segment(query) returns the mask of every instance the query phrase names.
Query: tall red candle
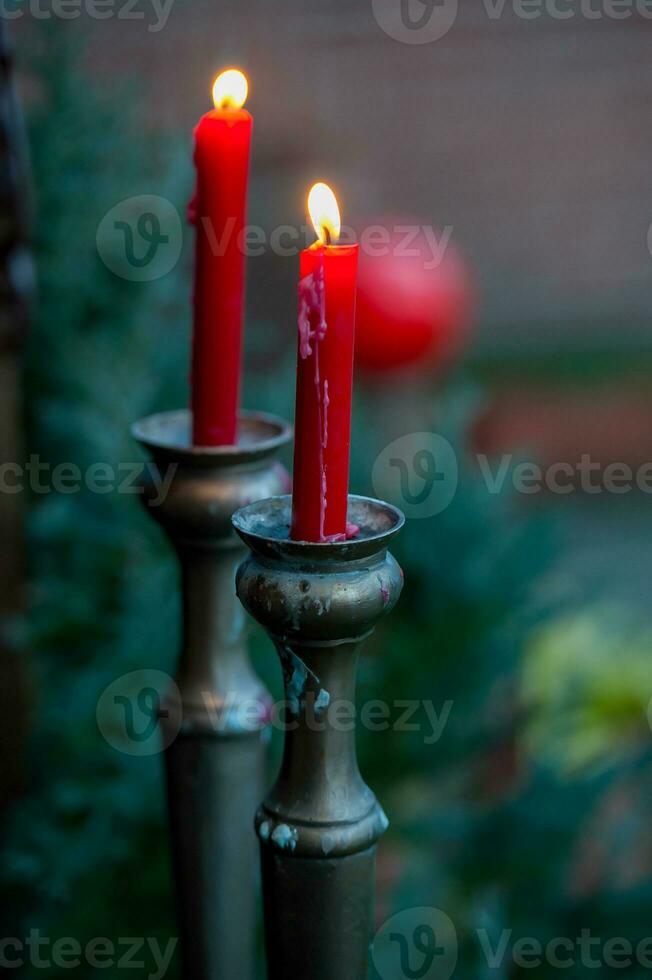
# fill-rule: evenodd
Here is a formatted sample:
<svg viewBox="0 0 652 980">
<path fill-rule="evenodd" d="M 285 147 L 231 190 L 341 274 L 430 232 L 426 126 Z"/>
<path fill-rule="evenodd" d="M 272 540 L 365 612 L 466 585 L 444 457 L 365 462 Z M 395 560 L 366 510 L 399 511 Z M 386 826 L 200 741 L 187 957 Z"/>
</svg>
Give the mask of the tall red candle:
<svg viewBox="0 0 652 980">
<path fill-rule="evenodd" d="M 309 209 L 320 241 L 300 254 L 299 325 L 296 398 L 294 472 L 291 537 L 295 540 L 318 542 L 342 539 L 353 531 L 347 524 L 354 333 L 358 245 L 335 245 L 340 229 L 339 209 L 332 191 L 325 184 L 316 184 L 310 192 Z"/>
<path fill-rule="evenodd" d="M 244 236 L 251 137 L 253 119 L 243 106 L 247 93 L 247 81 L 242 73 L 232 69 L 218 76 L 213 89 L 215 109 L 202 117 L 195 131 L 194 159 L 197 172 L 196 195 L 191 205 L 191 219 L 196 226 L 196 247 L 191 395 L 193 422 L 193 444 L 203 446 L 230 445 L 236 443 L 241 371 L 245 273 Z"/>
</svg>

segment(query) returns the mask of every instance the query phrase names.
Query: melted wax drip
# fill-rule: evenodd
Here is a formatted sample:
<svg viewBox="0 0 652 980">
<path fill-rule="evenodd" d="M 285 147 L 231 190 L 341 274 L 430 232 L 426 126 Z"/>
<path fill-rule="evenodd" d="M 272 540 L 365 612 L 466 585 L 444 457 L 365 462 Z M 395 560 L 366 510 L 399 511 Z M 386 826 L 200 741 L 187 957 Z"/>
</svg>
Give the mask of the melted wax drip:
<svg viewBox="0 0 652 980">
<path fill-rule="evenodd" d="M 323 540 L 334 543 L 341 542 L 354 538 L 360 533 L 360 527 L 352 523 L 347 522 L 345 532 L 327 536 Z"/>
<path fill-rule="evenodd" d="M 328 411 L 329 401 L 327 380 L 321 385 L 319 361 L 319 346 L 327 331 L 327 324 L 325 316 L 324 263 L 322 252 L 319 265 L 315 272 L 303 278 L 299 285 L 299 356 L 304 360 L 314 353 L 314 382 L 317 396 L 319 437 L 318 441 L 320 481 L 320 540 L 325 541 L 324 529 L 327 500 L 327 484 L 324 451 L 328 443 Z M 311 325 L 313 321 L 317 321 L 315 329 Z"/>
<path fill-rule="evenodd" d="M 319 345 L 326 335 L 328 327 L 325 314 L 324 259 L 322 252 L 319 265 L 315 272 L 303 278 L 299 284 L 299 354 L 303 361 L 314 353 L 314 382 L 317 396 L 319 437 L 320 503 L 320 542 L 338 542 L 347 540 L 359 534 L 359 529 L 356 525 L 347 523 L 345 532 L 326 536 L 324 531 L 327 502 L 327 478 L 324 451 L 328 444 L 328 411 L 330 403 L 328 380 L 321 382 L 319 362 Z M 316 328 L 311 327 L 316 320 Z"/>
</svg>

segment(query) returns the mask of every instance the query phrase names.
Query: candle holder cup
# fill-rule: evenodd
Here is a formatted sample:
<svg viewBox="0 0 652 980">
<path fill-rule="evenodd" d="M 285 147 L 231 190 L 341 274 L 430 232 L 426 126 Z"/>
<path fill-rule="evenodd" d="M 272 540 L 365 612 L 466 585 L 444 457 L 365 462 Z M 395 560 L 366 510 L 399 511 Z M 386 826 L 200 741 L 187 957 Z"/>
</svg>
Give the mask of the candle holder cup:
<svg viewBox="0 0 652 980">
<path fill-rule="evenodd" d="M 280 497 L 251 504 L 234 514 L 233 524 L 251 552 L 237 573 L 237 593 L 246 610 L 267 630 L 279 654 L 285 678 L 286 740 L 280 776 L 255 818 L 261 846 L 268 973 L 270 980 L 287 980 L 292 977 L 314 980 L 362 980 L 366 978 L 373 921 L 376 845 L 388 825 L 384 812 L 359 773 L 355 747 L 355 673 L 360 647 L 380 617 L 393 607 L 402 589 L 402 572 L 386 547 L 405 521 L 401 512 L 389 505 L 369 498 L 349 496 L 348 520 L 360 529 L 355 538 L 338 542 L 313 543 L 290 540 L 291 498 Z"/>
<path fill-rule="evenodd" d="M 230 524 L 233 512 L 246 503 L 287 489 L 288 477 L 273 454 L 292 437 L 290 425 L 270 415 L 242 412 L 237 446 L 192 447 L 190 412 L 161 413 L 135 423 L 132 435 L 149 453 L 161 474 L 174 467 L 165 500 L 160 501 L 156 481 L 145 475 L 142 483 L 144 503 L 171 541 L 180 562 L 183 603 L 183 638 L 174 695 L 161 711 L 166 757 L 169 815 L 185 980 L 253 980 L 255 973 L 256 898 L 256 839 L 251 825 L 261 796 L 264 767 L 263 734 L 269 720 L 270 698 L 250 664 L 243 637 L 244 618 L 234 590 L 235 572 L 245 550 Z"/>
</svg>

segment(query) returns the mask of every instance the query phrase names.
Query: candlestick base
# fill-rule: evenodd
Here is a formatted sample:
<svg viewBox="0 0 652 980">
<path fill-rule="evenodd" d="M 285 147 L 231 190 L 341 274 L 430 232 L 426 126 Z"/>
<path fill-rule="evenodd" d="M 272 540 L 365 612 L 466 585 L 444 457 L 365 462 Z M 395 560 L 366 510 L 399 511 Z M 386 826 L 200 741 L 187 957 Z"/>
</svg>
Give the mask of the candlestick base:
<svg viewBox="0 0 652 980">
<path fill-rule="evenodd" d="M 291 438 L 291 426 L 275 417 L 256 413 L 241 413 L 237 446 L 199 447 L 191 445 L 191 413 L 184 411 L 151 416 L 133 425 L 133 436 L 150 454 L 161 478 L 168 474 L 169 489 L 161 502 L 160 483 L 151 476 L 143 478 L 144 504 L 174 545 L 180 563 L 183 599 L 183 639 L 176 680 L 182 711 L 180 732 L 166 750 L 169 816 L 179 915 L 184 980 L 253 980 L 255 971 L 256 895 L 254 813 L 260 799 L 264 764 L 263 732 L 269 719 L 270 698 L 251 667 L 244 642 L 242 610 L 235 596 L 234 576 L 245 550 L 230 524 L 233 511 L 244 504 L 287 488 L 288 476 L 272 456 Z M 161 710 L 161 724 L 179 725 L 178 710 L 169 701 Z"/>
<path fill-rule="evenodd" d="M 367 977 L 369 945 L 372 933 L 376 844 L 387 826 L 386 816 L 359 773 L 355 749 L 355 672 L 361 642 L 372 632 L 377 620 L 394 606 L 402 588 L 402 572 L 386 548 L 403 523 L 403 515 L 391 505 L 352 495 L 348 502 L 348 521 L 361 529 L 356 537 L 343 542 L 308 543 L 289 540 L 291 498 L 280 497 L 252 504 L 233 515 L 234 526 L 252 552 L 237 572 L 237 593 L 245 608 L 267 630 L 275 645 L 284 670 L 288 721 L 284 758 L 278 781 L 258 812 L 256 826 L 261 845 L 269 980 L 305 977 L 314 980 L 362 980 Z"/>
</svg>

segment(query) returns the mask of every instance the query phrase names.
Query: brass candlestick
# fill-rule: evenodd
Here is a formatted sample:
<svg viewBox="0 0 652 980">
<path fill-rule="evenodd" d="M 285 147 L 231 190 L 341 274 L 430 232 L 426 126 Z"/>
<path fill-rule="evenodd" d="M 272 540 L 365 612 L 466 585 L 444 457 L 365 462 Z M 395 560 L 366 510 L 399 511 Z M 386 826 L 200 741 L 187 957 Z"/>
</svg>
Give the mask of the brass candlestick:
<svg viewBox="0 0 652 980">
<path fill-rule="evenodd" d="M 287 476 L 273 454 L 292 437 L 290 425 L 270 415 L 242 413 L 237 446 L 211 448 L 192 447 L 190 412 L 163 413 L 140 421 L 133 428 L 134 437 L 148 450 L 162 476 L 176 466 L 163 502 L 153 480 L 144 480 L 144 503 L 172 542 L 180 561 L 183 599 L 183 640 L 176 681 L 181 697 L 181 731 L 166 750 L 169 815 L 179 914 L 184 980 L 253 980 L 255 967 L 256 897 L 256 846 L 252 823 L 262 790 L 264 754 L 262 735 L 269 718 L 270 697 L 251 668 L 243 637 L 243 614 L 235 595 L 235 572 L 245 550 L 232 528 L 231 516 L 239 506 L 286 489 Z M 178 725 L 178 709 L 171 703 L 161 711 L 162 725 Z"/>
<path fill-rule="evenodd" d="M 237 593 L 245 608 L 269 632 L 283 665 L 288 721 L 284 757 L 278 781 L 258 812 L 256 826 L 261 845 L 268 973 L 270 980 L 365 980 L 373 921 L 376 844 L 388 825 L 383 811 L 360 775 L 356 758 L 354 725 L 356 664 L 361 643 L 373 630 L 377 620 L 394 606 L 402 588 L 402 572 L 386 548 L 405 520 L 395 507 L 367 498 L 350 496 L 348 520 L 360 528 L 356 537 L 345 542 L 316 544 L 289 540 L 291 498 L 278 497 L 249 505 L 233 515 L 234 526 L 252 552 L 237 573 Z"/>
</svg>

